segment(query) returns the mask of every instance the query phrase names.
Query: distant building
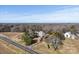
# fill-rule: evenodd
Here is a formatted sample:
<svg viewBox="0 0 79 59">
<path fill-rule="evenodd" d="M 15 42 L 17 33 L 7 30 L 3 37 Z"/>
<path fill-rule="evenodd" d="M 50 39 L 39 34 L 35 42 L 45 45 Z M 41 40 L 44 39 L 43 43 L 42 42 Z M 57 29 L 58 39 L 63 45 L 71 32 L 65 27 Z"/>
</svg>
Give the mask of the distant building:
<svg viewBox="0 0 79 59">
<path fill-rule="evenodd" d="M 64 33 L 65 38 L 70 38 L 71 36 L 71 32 L 68 32 Z"/>
<path fill-rule="evenodd" d="M 67 33 L 64 33 L 65 38 L 67 38 L 76 39 L 79 35 L 77 32 L 76 34 L 69 32 L 65 32 Z"/>
</svg>

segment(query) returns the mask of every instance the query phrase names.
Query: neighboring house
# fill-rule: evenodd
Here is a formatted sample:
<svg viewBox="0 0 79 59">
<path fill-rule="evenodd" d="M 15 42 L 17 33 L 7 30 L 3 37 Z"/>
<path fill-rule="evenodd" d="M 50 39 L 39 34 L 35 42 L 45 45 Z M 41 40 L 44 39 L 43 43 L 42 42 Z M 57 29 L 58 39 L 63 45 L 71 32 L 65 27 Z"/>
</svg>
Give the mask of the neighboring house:
<svg viewBox="0 0 79 59">
<path fill-rule="evenodd" d="M 65 32 L 67 33 L 64 33 L 65 38 L 67 38 L 76 39 L 79 35 L 78 33 L 74 33 L 76 34 L 69 32 Z"/>
<path fill-rule="evenodd" d="M 64 33 L 65 38 L 70 38 L 71 36 L 71 32 L 68 32 Z"/>
</svg>

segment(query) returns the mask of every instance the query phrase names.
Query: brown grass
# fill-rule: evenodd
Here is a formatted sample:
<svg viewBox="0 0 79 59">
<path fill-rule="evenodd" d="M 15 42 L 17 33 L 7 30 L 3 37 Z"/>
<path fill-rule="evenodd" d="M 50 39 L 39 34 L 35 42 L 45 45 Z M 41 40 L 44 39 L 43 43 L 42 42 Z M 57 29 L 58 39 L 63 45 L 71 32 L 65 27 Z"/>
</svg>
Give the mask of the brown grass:
<svg viewBox="0 0 79 59">
<path fill-rule="evenodd" d="M 63 41 L 64 45 L 62 46 L 56 51 L 51 47 L 52 48 L 48 49 L 44 42 L 40 42 L 42 43 L 32 45 L 33 50 L 34 50 L 43 54 L 46 54 L 44 53 L 49 54 L 78 54 L 79 52 L 79 40 L 73 39 L 75 40 L 69 39 L 67 39 Z M 20 32 L 3 32 L 0 34 L 3 34 L 11 38 L 18 43 L 19 43 L 25 46 L 24 42 L 21 40 L 21 35 L 24 33 Z"/>
<path fill-rule="evenodd" d="M 6 42 L 2 40 L 0 40 L 0 53 L 3 54 L 21 54 L 24 53 L 22 54 L 27 53 L 29 52 L 26 52 L 10 44 L 9 44 Z"/>
</svg>

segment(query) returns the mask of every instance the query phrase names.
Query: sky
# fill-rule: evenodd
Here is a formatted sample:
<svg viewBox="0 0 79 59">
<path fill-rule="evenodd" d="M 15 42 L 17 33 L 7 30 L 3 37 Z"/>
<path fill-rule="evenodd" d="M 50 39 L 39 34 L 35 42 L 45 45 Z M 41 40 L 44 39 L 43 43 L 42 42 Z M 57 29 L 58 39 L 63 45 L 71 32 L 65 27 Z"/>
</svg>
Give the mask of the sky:
<svg viewBox="0 0 79 59">
<path fill-rule="evenodd" d="M 79 23 L 79 6 L 77 5 L 0 5 L 0 23 Z"/>
</svg>

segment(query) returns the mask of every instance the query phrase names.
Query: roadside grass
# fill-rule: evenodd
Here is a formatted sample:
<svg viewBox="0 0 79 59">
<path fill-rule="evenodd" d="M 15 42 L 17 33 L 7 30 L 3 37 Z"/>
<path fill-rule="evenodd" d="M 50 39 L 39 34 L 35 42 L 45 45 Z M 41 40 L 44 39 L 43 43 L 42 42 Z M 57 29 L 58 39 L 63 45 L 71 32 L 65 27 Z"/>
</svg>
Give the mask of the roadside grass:
<svg viewBox="0 0 79 59">
<path fill-rule="evenodd" d="M 4 40 L 0 40 L 1 44 L 9 51 L 9 50 L 12 51 L 11 54 L 28 54 L 28 52 L 26 52 L 12 45 L 7 43 L 7 42 L 2 41 Z M 4 53 L 5 53 L 5 52 L 4 51 Z"/>
</svg>

